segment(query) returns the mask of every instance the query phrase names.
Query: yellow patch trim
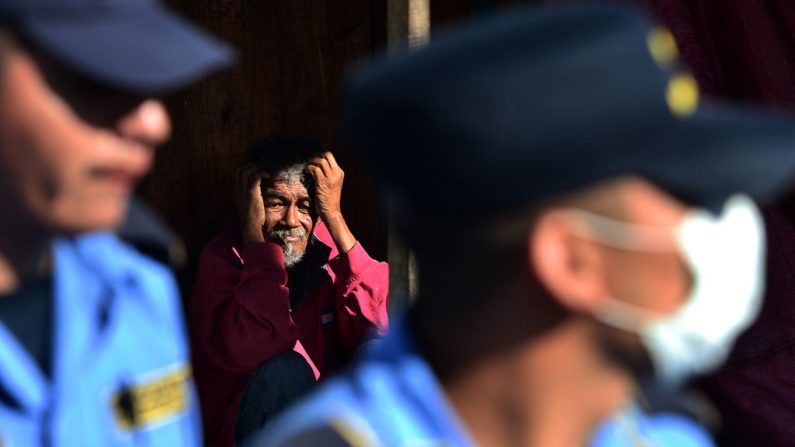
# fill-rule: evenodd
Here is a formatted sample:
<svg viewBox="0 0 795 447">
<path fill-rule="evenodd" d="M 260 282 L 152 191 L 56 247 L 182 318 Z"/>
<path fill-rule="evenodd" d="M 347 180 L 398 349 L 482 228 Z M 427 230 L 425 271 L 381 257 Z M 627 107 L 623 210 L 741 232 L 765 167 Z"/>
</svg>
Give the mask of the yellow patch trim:
<svg viewBox="0 0 795 447">
<path fill-rule="evenodd" d="M 352 446 L 357 447 L 374 447 L 378 445 L 376 441 L 366 432 L 359 430 L 341 419 L 333 419 L 328 421 L 328 425 L 334 430 Z"/>
<path fill-rule="evenodd" d="M 662 27 L 653 27 L 647 35 L 647 44 L 650 52 L 653 58 L 659 65 L 668 66 L 674 63 L 678 59 L 679 51 L 675 40 L 669 29 Z"/>
<path fill-rule="evenodd" d="M 683 73 L 675 76 L 670 80 L 666 92 L 666 101 L 671 112 L 676 116 L 682 118 L 686 118 L 692 115 L 698 107 L 699 99 L 699 89 L 697 83 L 691 74 L 687 73 Z"/>
<path fill-rule="evenodd" d="M 123 390 L 115 392 L 111 397 L 111 404 L 118 427 L 123 430 L 127 431 L 136 429 L 163 421 L 186 410 L 188 399 L 188 380 L 191 375 L 190 367 L 183 365 L 176 369 L 141 383 L 133 384 Z"/>
</svg>

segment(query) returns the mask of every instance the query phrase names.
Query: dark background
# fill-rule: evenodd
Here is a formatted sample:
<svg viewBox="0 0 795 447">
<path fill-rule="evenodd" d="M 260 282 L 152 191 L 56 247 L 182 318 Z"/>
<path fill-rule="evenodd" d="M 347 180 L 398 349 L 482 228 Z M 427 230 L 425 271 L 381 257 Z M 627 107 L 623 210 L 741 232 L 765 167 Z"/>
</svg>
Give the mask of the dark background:
<svg viewBox="0 0 795 447">
<path fill-rule="evenodd" d="M 171 141 L 159 150 L 154 170 L 142 187 L 141 194 L 181 237 L 188 250 L 188 262 L 182 276 L 183 291 L 188 292 L 197 259 L 203 245 L 234 221 L 233 186 L 235 169 L 243 152 L 256 138 L 275 131 L 301 132 L 314 137 L 324 146 L 332 150 L 346 173 L 343 195 L 343 211 L 354 234 L 373 256 L 384 260 L 386 251 L 386 217 L 376 202 L 377 190 L 365 170 L 335 134 L 334 119 L 345 74 L 349 68 L 385 45 L 385 11 L 377 3 L 364 0 L 250 0 L 170 0 L 169 5 L 239 50 L 240 62 L 235 68 L 215 75 L 187 91 L 179 92 L 166 99 L 175 130 Z"/>
<path fill-rule="evenodd" d="M 387 42 L 387 0 L 166 0 L 172 8 L 239 49 L 240 63 L 233 69 L 215 75 L 188 90 L 165 98 L 173 119 L 175 132 L 170 142 L 159 150 L 154 170 L 142 186 L 141 194 L 179 235 L 188 250 L 188 262 L 182 273 L 183 291 L 188 291 L 195 263 L 202 246 L 234 220 L 233 172 L 243 151 L 256 138 L 275 131 L 302 132 L 312 136 L 334 152 L 346 173 L 342 207 L 353 233 L 374 257 L 386 260 L 388 213 L 378 202 L 378 186 L 335 130 L 335 118 L 346 74 L 359 62 L 384 50 Z M 764 102 L 791 108 L 795 98 L 795 6 L 787 0 L 613 0 L 644 8 L 672 29 L 680 44 L 683 58 L 688 62 L 706 94 L 753 103 Z M 514 4 L 563 4 L 571 0 L 430 0 L 432 33 L 460 20 L 486 14 Z"/>
<path fill-rule="evenodd" d="M 187 265 L 179 272 L 183 294 L 188 297 L 198 256 L 205 243 L 234 222 L 233 186 L 235 169 L 243 152 L 255 139 L 271 132 L 300 132 L 314 137 L 334 153 L 346 173 L 342 207 L 351 230 L 374 258 L 387 260 L 387 210 L 377 201 L 379 187 L 335 130 L 335 117 L 347 73 L 361 61 L 387 49 L 387 0 L 166 0 L 167 4 L 195 23 L 234 46 L 239 51 L 240 63 L 234 68 L 214 75 L 195 86 L 167 97 L 166 102 L 173 120 L 174 132 L 170 141 L 159 150 L 153 172 L 141 186 L 140 194 L 176 232 L 187 248 Z M 434 27 L 489 11 L 513 1 L 453 0 L 431 0 L 431 20 Z"/>
</svg>

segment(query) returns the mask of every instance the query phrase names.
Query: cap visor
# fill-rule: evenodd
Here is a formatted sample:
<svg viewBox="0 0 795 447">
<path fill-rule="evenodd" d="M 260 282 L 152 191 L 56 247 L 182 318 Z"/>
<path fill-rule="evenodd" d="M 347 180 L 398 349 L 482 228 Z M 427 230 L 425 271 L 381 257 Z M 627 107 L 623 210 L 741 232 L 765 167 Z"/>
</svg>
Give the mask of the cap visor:
<svg viewBox="0 0 795 447">
<path fill-rule="evenodd" d="M 81 15 L 53 16 L 26 20 L 23 25 L 30 38 L 80 72 L 95 80 L 124 89 L 139 92 L 162 92 L 186 85 L 211 71 L 231 64 L 235 60 L 234 52 L 227 46 L 206 34 L 175 14 L 155 5 L 109 12 L 101 11 Z"/>
<path fill-rule="evenodd" d="M 717 210 L 721 209 L 726 199 L 733 194 L 743 192 L 758 198 L 768 198 L 782 191 L 784 187 L 793 185 L 795 170 L 795 127 L 790 119 L 762 113 L 755 113 L 705 104 L 693 117 L 679 121 L 664 133 L 648 143 L 652 148 L 643 152 L 645 158 L 628 162 L 641 170 L 641 174 L 651 179 L 685 201 Z"/>
</svg>

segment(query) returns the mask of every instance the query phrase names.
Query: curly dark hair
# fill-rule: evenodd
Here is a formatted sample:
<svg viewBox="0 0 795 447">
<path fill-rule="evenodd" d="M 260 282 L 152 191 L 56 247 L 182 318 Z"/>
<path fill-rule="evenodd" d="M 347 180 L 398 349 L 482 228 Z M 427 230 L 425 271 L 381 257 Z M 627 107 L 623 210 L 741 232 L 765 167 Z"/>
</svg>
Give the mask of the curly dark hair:
<svg viewBox="0 0 795 447">
<path fill-rule="evenodd" d="M 301 134 L 293 133 L 272 133 L 254 142 L 247 150 L 242 161 L 243 165 L 255 164 L 261 171 L 266 172 L 276 179 L 289 171 L 291 175 L 298 172 L 298 178 L 311 194 L 314 189 L 314 183 L 311 175 L 304 175 L 307 163 L 313 156 L 323 152 L 320 144 L 312 138 Z"/>
</svg>

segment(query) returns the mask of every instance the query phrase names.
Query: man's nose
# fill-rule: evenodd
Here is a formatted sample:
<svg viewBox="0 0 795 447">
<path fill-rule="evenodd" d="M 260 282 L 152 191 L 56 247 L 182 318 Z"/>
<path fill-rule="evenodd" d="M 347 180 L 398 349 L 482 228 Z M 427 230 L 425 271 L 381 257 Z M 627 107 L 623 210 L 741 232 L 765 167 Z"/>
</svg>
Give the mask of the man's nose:
<svg viewBox="0 0 795 447">
<path fill-rule="evenodd" d="M 287 207 L 284 217 L 284 221 L 285 225 L 289 228 L 295 228 L 300 225 L 299 218 L 299 214 L 298 207 L 293 204 Z"/>
<path fill-rule="evenodd" d="M 151 147 L 158 145 L 166 141 L 171 136 L 171 122 L 165 107 L 159 100 L 149 99 L 142 102 L 123 117 L 120 120 L 117 124 L 117 131 L 123 137 Z"/>
</svg>

